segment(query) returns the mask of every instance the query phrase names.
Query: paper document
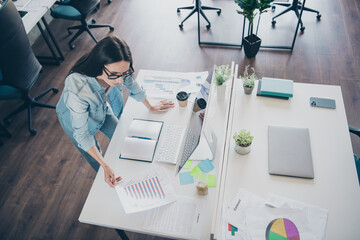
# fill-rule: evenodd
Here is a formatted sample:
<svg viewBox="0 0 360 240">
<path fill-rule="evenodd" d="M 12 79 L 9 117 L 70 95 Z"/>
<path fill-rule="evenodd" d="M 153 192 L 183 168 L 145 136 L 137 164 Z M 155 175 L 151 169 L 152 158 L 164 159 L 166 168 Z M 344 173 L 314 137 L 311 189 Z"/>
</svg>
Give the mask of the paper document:
<svg viewBox="0 0 360 240">
<path fill-rule="evenodd" d="M 177 201 L 160 208 L 155 209 L 150 211 L 149 212 L 144 222 L 143 229 L 151 231 L 165 233 L 170 236 L 174 237 L 194 239 L 200 239 L 201 235 L 202 225 L 206 200 L 193 198 L 188 197 L 180 196 Z"/>
<path fill-rule="evenodd" d="M 174 201 L 176 201 L 177 197 L 174 190 L 169 181 L 168 177 L 165 172 L 161 169 L 154 169 L 142 173 L 130 179 L 125 179 L 118 184 L 115 188 L 116 192 L 119 197 L 123 207 L 126 214 L 147 210 L 168 204 Z"/>
<path fill-rule="evenodd" d="M 282 197 L 274 194 L 268 194 L 267 199 L 263 199 L 239 187 L 237 194 L 229 205 L 224 202 L 223 206 L 222 223 L 221 227 L 222 235 L 222 239 L 249 240 L 263 240 L 266 236 L 272 239 L 310 240 L 321 239 L 325 239 L 326 224 L 327 218 L 327 210 Z"/>
<path fill-rule="evenodd" d="M 261 207 L 265 207 L 266 200 L 252 193 L 245 190 L 246 189 L 239 188 L 237 194 L 227 208 L 225 208 L 224 220 L 228 223 L 237 227 L 240 234 L 244 233 L 246 231 L 245 228 L 245 215 L 244 211 L 248 208 Z"/>
<path fill-rule="evenodd" d="M 271 235 L 270 239 L 283 239 L 314 240 L 316 239 L 313 235 L 309 227 L 305 212 L 299 209 L 287 208 L 278 208 L 264 207 L 262 208 L 249 208 L 245 210 L 246 222 L 246 239 L 257 240 L 264 240 L 266 235 Z M 289 222 L 292 224 L 292 228 L 287 226 L 284 222 Z"/>
<path fill-rule="evenodd" d="M 280 207 L 288 207 L 296 209 L 300 209 L 305 212 L 310 229 L 311 227 L 312 234 L 315 238 L 320 240 L 325 238 L 327 219 L 328 210 L 307 204 L 286 198 L 270 193 L 269 192 L 267 199 L 268 202 L 275 206 Z"/>
<path fill-rule="evenodd" d="M 202 84 L 206 81 L 206 78 L 208 74 L 207 72 L 191 72 L 187 73 L 177 72 L 151 71 L 153 70 L 141 70 L 137 76 L 141 78 L 139 81 L 146 91 L 147 96 L 151 98 L 158 98 L 175 99 L 176 95 L 179 91 L 184 91 L 188 93 L 195 93 L 199 92 Z M 189 102 L 194 100 L 190 95 Z M 193 94 L 191 95 L 197 95 Z"/>
</svg>

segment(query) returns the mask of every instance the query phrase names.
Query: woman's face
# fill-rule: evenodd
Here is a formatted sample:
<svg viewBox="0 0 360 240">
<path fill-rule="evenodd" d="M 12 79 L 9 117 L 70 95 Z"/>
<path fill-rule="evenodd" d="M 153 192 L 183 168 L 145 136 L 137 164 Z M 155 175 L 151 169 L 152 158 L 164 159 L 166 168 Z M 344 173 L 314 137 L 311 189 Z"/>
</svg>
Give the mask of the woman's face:
<svg viewBox="0 0 360 240">
<path fill-rule="evenodd" d="M 98 76 L 98 78 L 103 80 L 106 83 L 111 86 L 115 86 L 121 83 L 123 83 L 123 78 L 131 74 L 132 72 L 130 68 L 130 62 L 124 61 L 120 61 L 118 62 L 117 62 L 105 65 L 102 72 L 102 75 Z"/>
</svg>

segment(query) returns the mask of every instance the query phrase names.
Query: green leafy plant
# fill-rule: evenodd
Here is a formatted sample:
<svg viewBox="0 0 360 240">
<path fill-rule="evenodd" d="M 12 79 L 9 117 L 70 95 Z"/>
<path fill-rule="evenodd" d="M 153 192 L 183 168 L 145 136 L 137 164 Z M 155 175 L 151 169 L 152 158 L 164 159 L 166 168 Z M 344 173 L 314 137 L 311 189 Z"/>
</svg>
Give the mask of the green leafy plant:
<svg viewBox="0 0 360 240">
<path fill-rule="evenodd" d="M 234 133 L 233 138 L 238 146 L 246 147 L 250 145 L 251 145 L 252 142 L 254 137 L 251 135 L 250 131 L 245 131 L 247 130 L 243 129 L 237 134 L 237 132 Z"/>
<path fill-rule="evenodd" d="M 252 66 L 251 68 L 252 72 L 253 73 L 249 74 L 248 70 L 250 66 L 251 65 L 247 65 L 244 70 L 242 78 L 243 82 L 243 86 L 246 87 L 250 88 L 254 87 L 254 81 L 258 79 L 255 73 L 255 70 Z"/>
<path fill-rule="evenodd" d="M 215 73 L 214 71 L 215 78 L 215 82 L 217 86 L 219 86 L 225 83 L 226 81 L 230 79 L 231 75 L 231 69 L 229 65 L 223 65 L 219 66 L 215 66 Z"/>
<path fill-rule="evenodd" d="M 253 23 L 254 19 L 258 12 L 259 12 L 259 16 L 257 26 L 256 34 L 257 34 L 260 20 L 261 16 L 262 13 L 267 12 L 270 7 L 272 6 L 269 4 L 275 0 L 234 0 L 235 2 L 242 10 L 237 10 L 238 14 L 244 15 L 248 20 L 250 29 L 249 35 L 253 35 Z"/>
</svg>

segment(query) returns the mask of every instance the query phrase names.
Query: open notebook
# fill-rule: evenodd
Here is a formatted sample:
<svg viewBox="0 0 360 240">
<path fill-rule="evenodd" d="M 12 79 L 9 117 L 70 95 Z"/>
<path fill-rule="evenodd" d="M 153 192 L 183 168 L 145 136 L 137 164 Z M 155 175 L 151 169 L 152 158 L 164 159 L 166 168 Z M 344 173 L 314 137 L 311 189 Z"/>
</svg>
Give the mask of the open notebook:
<svg viewBox="0 0 360 240">
<path fill-rule="evenodd" d="M 144 161 L 148 162 L 152 162 L 155 151 L 161 130 L 163 125 L 163 121 L 158 121 L 139 119 L 133 119 L 130 125 L 127 133 L 127 137 L 125 138 L 120 156 L 120 158 L 132 160 Z"/>
</svg>

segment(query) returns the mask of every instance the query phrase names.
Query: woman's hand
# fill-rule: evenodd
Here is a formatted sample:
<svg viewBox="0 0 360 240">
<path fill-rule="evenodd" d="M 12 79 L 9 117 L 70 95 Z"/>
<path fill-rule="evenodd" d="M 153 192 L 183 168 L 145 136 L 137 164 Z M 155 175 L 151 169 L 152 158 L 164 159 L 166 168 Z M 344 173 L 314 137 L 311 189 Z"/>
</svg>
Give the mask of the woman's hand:
<svg viewBox="0 0 360 240">
<path fill-rule="evenodd" d="M 116 178 L 115 177 L 114 171 L 112 169 L 109 165 L 105 164 L 103 167 L 104 171 L 105 181 L 106 182 L 108 183 L 110 187 L 114 188 L 117 182 L 121 181 L 123 179 L 120 176 Z"/>
<path fill-rule="evenodd" d="M 157 113 L 163 113 L 168 111 L 169 109 L 174 107 L 174 102 L 173 102 L 169 100 L 161 100 L 161 101 L 153 105 L 150 105 L 149 108 L 152 112 Z"/>
</svg>

